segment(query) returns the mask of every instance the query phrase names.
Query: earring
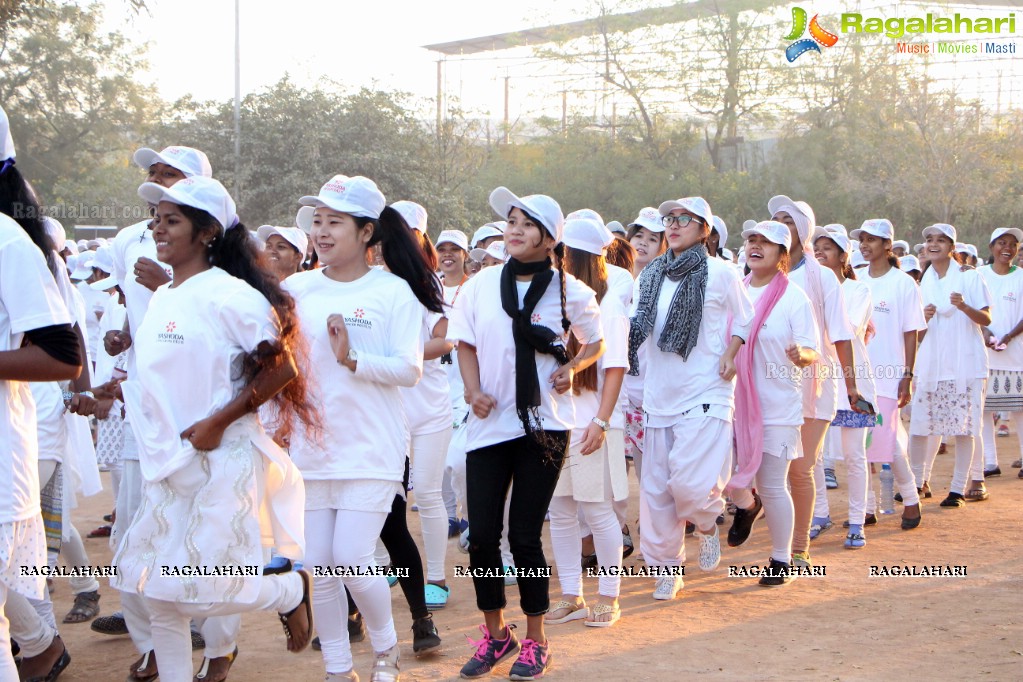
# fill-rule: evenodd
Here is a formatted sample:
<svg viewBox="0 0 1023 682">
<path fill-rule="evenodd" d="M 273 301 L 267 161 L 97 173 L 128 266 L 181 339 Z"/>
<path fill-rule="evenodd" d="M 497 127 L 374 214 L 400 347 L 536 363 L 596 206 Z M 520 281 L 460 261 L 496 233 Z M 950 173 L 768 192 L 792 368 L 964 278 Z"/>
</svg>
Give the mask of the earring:
<svg viewBox="0 0 1023 682">
<path fill-rule="evenodd" d="M 211 241 L 209 242 L 205 242 L 206 249 L 207 248 L 212 248 L 213 244 L 213 242 Z"/>
</svg>

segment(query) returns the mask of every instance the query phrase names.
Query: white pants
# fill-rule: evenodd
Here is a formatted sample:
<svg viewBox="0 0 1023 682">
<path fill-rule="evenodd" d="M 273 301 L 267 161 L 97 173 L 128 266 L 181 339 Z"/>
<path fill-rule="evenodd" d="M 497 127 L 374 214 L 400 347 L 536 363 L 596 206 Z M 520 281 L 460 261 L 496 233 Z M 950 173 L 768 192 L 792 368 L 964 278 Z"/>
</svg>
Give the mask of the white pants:
<svg viewBox="0 0 1023 682">
<path fill-rule="evenodd" d="M 755 486 L 762 502 L 772 543 L 771 558 L 787 564 L 791 562 L 792 542 L 794 530 L 794 505 L 788 487 L 788 471 L 790 462 L 787 458 L 765 453 L 755 477 Z M 752 492 L 748 488 L 732 491 L 732 500 L 739 508 L 750 509 L 754 503 Z"/>
<path fill-rule="evenodd" d="M 17 592 L 9 590 L 4 583 L 0 582 L 0 588 L 6 592 L 6 603 L 0 616 L 5 628 L 9 625 L 10 637 L 19 643 L 23 657 L 33 657 L 45 651 L 58 633 L 55 627 L 43 619 L 26 597 Z M 12 677 L 0 676 L 1 680 L 18 680 L 17 673 Z M 0 639 L 5 645 L 8 639 Z M 11 651 L 8 645 L 7 652 Z"/>
<path fill-rule="evenodd" d="M 444 581 L 448 526 L 447 515 L 442 492 L 444 474 L 449 445 L 452 438 L 452 429 L 447 428 L 432 434 L 412 436 L 411 473 L 415 482 L 415 495 L 419 510 L 424 547 L 426 556 L 427 581 Z"/>
<path fill-rule="evenodd" d="M 463 423 L 452 431 L 447 453 L 445 465 L 453 492 L 456 499 L 456 508 L 460 507 L 463 511 L 463 515 L 467 518 L 466 467 L 466 449 L 467 425 Z"/>
<path fill-rule="evenodd" d="M 74 525 L 70 524 L 67 541 L 62 542 L 61 549 L 66 565 L 71 566 L 92 566 L 79 532 Z M 99 591 L 99 582 L 95 577 L 89 576 L 73 577 L 69 579 L 69 585 L 74 595 L 86 592 Z"/>
<path fill-rule="evenodd" d="M 240 614 L 210 617 L 198 623 L 199 628 L 205 642 L 204 657 L 212 659 L 227 656 L 234 652 L 240 630 L 241 618 Z"/>
<path fill-rule="evenodd" d="M 651 566 L 679 566 L 684 560 L 685 521 L 690 520 L 701 531 L 715 528 L 717 518 L 724 510 L 723 490 L 730 476 L 732 433 L 731 421 L 702 415 L 687 417 L 668 428 L 645 428 L 640 523 L 642 528 L 641 549 L 646 563 Z"/>
<path fill-rule="evenodd" d="M 832 427 L 829 428 L 828 440 L 838 440 L 837 449 L 843 453 L 847 468 L 847 475 L 849 518 L 850 525 L 862 525 L 864 521 L 867 496 L 868 480 L 866 453 L 866 444 L 867 428 Z M 815 470 L 815 481 L 817 492 L 814 516 L 818 518 L 828 518 L 830 513 L 823 470 L 824 462 L 819 460 Z"/>
<path fill-rule="evenodd" d="M 4 647 L 0 654 L 0 679 L 15 681 L 19 680 L 19 674 L 9 644 L 11 636 L 9 620 L 5 613 L 10 592 L 4 582 L 0 581 L 0 646 Z"/>
<path fill-rule="evenodd" d="M 984 463 L 985 469 L 992 469 L 999 466 L 997 453 L 995 427 L 995 413 L 984 413 L 983 441 Z M 1020 456 L 1023 457 L 1023 412 L 1006 413 L 1011 420 L 1012 420 L 1019 440 Z"/>
<path fill-rule="evenodd" d="M 972 464 L 976 442 L 975 436 L 955 436 L 955 459 L 953 476 L 949 491 L 963 495 Z M 923 480 L 929 480 L 929 474 L 936 453 L 937 447 L 932 448 L 934 437 L 911 435 L 909 448 L 914 475 L 919 479 L 918 471 L 922 472 Z M 982 475 L 979 480 L 984 480 Z"/>
<path fill-rule="evenodd" d="M 550 531 L 556 565 L 563 594 L 583 597 L 583 584 L 580 560 L 581 548 L 581 537 L 579 525 L 579 511 L 584 515 L 593 538 L 599 566 L 612 572 L 622 565 L 623 548 L 621 531 L 612 501 L 598 502 L 578 502 L 570 495 L 554 496 L 550 505 Z M 601 575 L 598 581 L 598 592 L 603 596 L 617 599 L 620 589 L 620 575 Z"/>
<path fill-rule="evenodd" d="M 348 606 L 344 588 L 348 588 L 363 618 L 374 650 L 378 652 L 386 651 L 398 643 L 392 616 L 390 593 L 386 577 L 382 575 L 339 576 L 315 576 L 314 602 L 316 623 L 327 673 L 343 673 L 354 669 L 347 627 Z M 387 516 L 387 512 L 376 512 L 324 509 L 305 512 L 306 565 L 311 571 L 317 566 L 346 569 L 375 567 L 374 550 Z"/>
<path fill-rule="evenodd" d="M 255 602 L 246 604 L 234 603 L 193 604 L 167 601 L 145 598 L 146 607 L 151 616 L 151 624 L 161 682 L 191 682 L 193 677 L 189 620 L 194 617 L 211 619 L 215 616 L 227 616 L 255 610 L 273 610 L 283 614 L 292 610 L 301 602 L 303 593 L 302 578 L 297 572 L 266 576 L 261 580 L 259 593 Z"/>
<path fill-rule="evenodd" d="M 116 550 L 115 540 L 129 527 L 142 500 L 142 490 L 143 478 L 138 460 L 124 459 L 122 478 L 116 505 L 116 516 L 111 535 L 111 544 Z M 149 615 L 144 598 L 137 593 L 121 591 L 120 595 L 121 607 L 130 636 L 139 653 L 143 654 L 154 649 Z M 129 442 L 135 443 L 130 428 L 125 428 L 125 448 L 129 448 Z"/>
</svg>

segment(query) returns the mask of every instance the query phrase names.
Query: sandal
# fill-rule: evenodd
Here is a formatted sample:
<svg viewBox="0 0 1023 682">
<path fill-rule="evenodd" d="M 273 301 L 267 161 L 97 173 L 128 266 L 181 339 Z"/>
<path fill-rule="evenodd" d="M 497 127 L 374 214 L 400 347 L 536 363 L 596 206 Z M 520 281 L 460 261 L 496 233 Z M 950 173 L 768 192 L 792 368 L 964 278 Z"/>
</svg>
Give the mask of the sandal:
<svg viewBox="0 0 1023 682">
<path fill-rule="evenodd" d="M 63 623 L 68 624 L 88 622 L 97 616 L 100 611 L 99 603 L 100 597 L 98 590 L 76 594 L 72 609 L 64 616 Z"/>
<path fill-rule="evenodd" d="M 52 682 L 56 680 L 63 671 L 67 668 L 71 661 L 71 658 L 65 646 L 61 642 L 62 652 L 45 676 L 34 676 L 24 678 L 24 682 Z M 60 642 L 59 636 L 54 639 Z M 22 659 L 23 666 L 26 659 Z"/>
<path fill-rule="evenodd" d="M 985 487 L 969 489 L 964 496 L 967 501 L 983 501 L 989 499 L 989 494 Z"/>
<path fill-rule="evenodd" d="M 227 678 L 234 661 L 238 657 L 239 650 L 236 646 L 233 652 L 225 656 L 211 659 L 204 657 L 203 661 L 198 671 L 193 678 L 193 682 L 225 682 Z"/>
<path fill-rule="evenodd" d="M 614 625 L 620 619 L 621 613 L 619 605 L 611 605 L 603 603 L 599 603 L 593 607 L 584 622 L 585 626 L 591 627 L 608 628 Z M 610 620 L 596 620 L 597 617 L 602 616 L 610 613 L 611 617 Z"/>
<path fill-rule="evenodd" d="M 949 508 L 956 508 L 965 506 L 964 496 L 958 493 L 953 492 L 949 492 L 948 496 L 939 505 L 940 507 Z"/>
<path fill-rule="evenodd" d="M 554 604 L 551 611 L 544 616 L 544 625 L 555 625 L 586 618 L 589 612 L 584 602 L 580 603 L 575 603 L 564 600 L 560 600 Z M 562 616 L 555 616 L 559 612 L 565 612 Z"/>
<path fill-rule="evenodd" d="M 156 660 L 155 651 L 148 651 L 137 661 L 131 667 L 126 682 L 145 682 L 155 680 L 159 677 L 159 673 Z"/>
<path fill-rule="evenodd" d="M 308 646 L 313 628 L 313 617 L 312 600 L 313 585 L 312 578 L 308 571 L 304 570 L 295 571 L 303 582 L 303 594 L 302 599 L 296 607 L 286 614 L 278 614 L 286 636 L 288 650 L 293 653 L 301 652 Z M 305 616 L 304 628 L 301 621 L 301 615 Z"/>
<path fill-rule="evenodd" d="M 110 537 L 112 528 L 110 525 L 105 525 L 97 528 L 89 532 L 87 535 L 88 538 L 93 538 Z"/>
<path fill-rule="evenodd" d="M 427 609 L 432 610 L 436 610 L 443 609 L 447 604 L 450 594 L 450 589 L 442 586 L 431 583 L 425 584 L 425 600 Z"/>
</svg>

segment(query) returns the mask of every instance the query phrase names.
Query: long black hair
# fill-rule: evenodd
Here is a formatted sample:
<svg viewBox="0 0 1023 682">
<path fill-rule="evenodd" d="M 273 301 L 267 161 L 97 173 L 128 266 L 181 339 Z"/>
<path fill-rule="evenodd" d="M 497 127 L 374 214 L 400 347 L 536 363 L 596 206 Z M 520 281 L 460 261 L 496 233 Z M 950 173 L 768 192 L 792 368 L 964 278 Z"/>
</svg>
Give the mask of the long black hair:
<svg viewBox="0 0 1023 682">
<path fill-rule="evenodd" d="M 390 272 L 406 281 L 421 304 L 431 312 L 441 314 L 445 312 L 443 293 L 439 279 L 429 264 L 421 246 L 412 235 L 412 230 L 399 212 L 388 205 L 381 213 L 378 219 L 354 216 L 357 225 L 360 229 L 371 223 L 374 225 L 373 234 L 368 243 L 367 249 L 381 243 L 382 258 Z"/>
<path fill-rule="evenodd" d="M 43 214 L 36 193 L 28 181 L 21 175 L 16 166 L 11 165 L 0 176 L 0 213 L 5 214 L 17 222 L 43 254 L 49 269 L 54 273 L 56 267 L 54 255 L 55 246 L 47 233 Z"/>
<path fill-rule="evenodd" d="M 268 349 L 261 346 L 243 358 L 242 374 L 246 380 L 251 380 L 262 371 L 278 367 L 284 360 L 286 351 L 290 351 L 300 368 L 308 366 L 303 361 L 306 355 L 293 298 L 281 288 L 278 278 L 269 268 L 264 254 L 243 224 L 239 223 L 229 228 L 221 234 L 223 228 L 215 218 L 201 209 L 180 205 L 179 210 L 193 225 L 193 240 L 203 231 L 211 231 L 216 235 L 209 248 L 208 257 L 210 264 L 244 281 L 265 297 L 277 314 L 280 324 L 279 340 Z M 308 398 L 306 377 L 300 369 L 297 377 L 272 399 L 279 409 L 282 422 L 286 427 L 292 426 L 292 418 L 296 417 L 309 429 L 318 430 L 321 423 L 317 409 Z"/>
</svg>

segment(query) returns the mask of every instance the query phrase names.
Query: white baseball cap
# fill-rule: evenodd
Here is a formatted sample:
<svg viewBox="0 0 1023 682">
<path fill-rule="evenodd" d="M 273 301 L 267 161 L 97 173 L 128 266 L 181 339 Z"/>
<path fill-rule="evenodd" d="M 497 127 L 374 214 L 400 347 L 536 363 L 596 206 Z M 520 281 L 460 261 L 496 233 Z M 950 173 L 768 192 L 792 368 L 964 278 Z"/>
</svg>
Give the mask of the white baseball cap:
<svg viewBox="0 0 1023 682">
<path fill-rule="evenodd" d="M 435 245 L 437 247 L 444 243 L 450 243 L 455 245 L 468 253 L 469 251 L 469 245 L 467 236 L 461 230 L 443 230 L 440 234 Z"/>
<path fill-rule="evenodd" d="M 907 255 L 899 258 L 899 262 L 900 270 L 904 272 L 917 271 L 921 271 L 921 267 L 918 258 L 912 255 Z"/>
<path fill-rule="evenodd" d="M 1002 227 L 994 230 L 989 241 L 989 245 L 1005 234 L 1013 235 L 1019 243 L 1023 243 L 1023 230 L 1016 228 Z"/>
<path fill-rule="evenodd" d="M 864 233 L 883 239 L 894 240 L 894 228 L 891 222 L 886 219 L 868 219 L 862 224 L 861 228 L 853 230 L 849 233 L 850 238 L 856 240 L 860 240 L 860 235 Z"/>
<path fill-rule="evenodd" d="M 768 209 L 772 217 L 780 211 L 783 211 L 792 215 L 792 211 L 788 209 L 793 209 L 802 215 L 807 220 L 807 234 L 800 234 L 800 239 L 804 241 L 812 235 L 812 231 L 816 224 L 816 220 L 814 212 L 807 202 L 803 201 L 796 201 L 785 195 L 777 195 L 768 200 Z M 797 225 L 797 233 L 801 233 L 800 225 L 799 221 L 794 220 Z"/>
<path fill-rule="evenodd" d="M 92 268 L 86 264 L 91 261 L 91 255 L 82 254 L 82 255 L 75 257 L 74 265 L 68 264 L 72 269 L 69 276 L 73 280 L 83 280 L 87 279 L 93 275 Z"/>
<path fill-rule="evenodd" d="M 472 248 L 475 248 L 478 243 L 483 240 L 494 237 L 503 237 L 503 230 L 499 227 L 497 223 L 489 223 L 477 229 L 473 235 L 471 243 Z"/>
<path fill-rule="evenodd" d="M 910 249 L 908 242 L 904 240 L 897 240 L 893 242 L 892 246 L 893 250 L 895 248 L 901 247 L 908 253 Z"/>
<path fill-rule="evenodd" d="M 819 226 L 815 228 L 812 242 L 815 244 L 819 238 L 828 238 L 837 244 L 843 252 L 850 253 L 852 249 L 850 238 L 844 234 L 830 231 L 823 227 Z"/>
<path fill-rule="evenodd" d="M 727 225 L 719 216 L 715 215 L 712 217 L 713 223 L 713 229 L 719 234 L 719 248 L 724 248 L 727 242 L 728 236 Z"/>
<path fill-rule="evenodd" d="M 490 244 L 486 249 L 474 248 L 470 253 L 470 258 L 481 263 L 487 255 L 504 262 L 508 261 L 508 256 L 505 249 L 505 245 L 503 241 L 497 241 Z"/>
<path fill-rule="evenodd" d="M 913 252 L 916 254 L 920 254 L 923 250 L 925 246 L 924 244 L 920 243 L 913 246 Z"/>
<path fill-rule="evenodd" d="M 194 148 L 181 146 L 170 146 L 159 152 L 149 148 L 141 148 L 134 153 L 133 160 L 140 167 L 147 170 L 155 163 L 159 162 L 177 169 L 187 177 L 201 176 L 208 178 L 212 177 L 212 167 L 205 153 Z"/>
<path fill-rule="evenodd" d="M 222 232 L 237 224 L 236 205 L 227 190 L 218 180 L 204 176 L 192 176 L 178 182 L 168 188 L 152 182 L 143 183 L 138 190 L 139 195 L 147 202 L 154 205 L 164 201 L 199 209 L 209 214 L 220 224 Z"/>
<path fill-rule="evenodd" d="M 620 221 L 615 220 L 610 222 L 605 225 L 606 229 L 613 234 L 628 234 L 625 228 Z"/>
<path fill-rule="evenodd" d="M 824 225 L 824 229 L 829 232 L 841 234 L 848 237 L 848 232 L 845 226 L 837 223 Z"/>
<path fill-rule="evenodd" d="M 372 180 L 362 176 L 349 177 L 344 175 L 336 175 L 321 187 L 318 195 L 300 197 L 299 204 L 309 206 L 326 206 L 336 211 L 358 217 L 377 219 L 386 206 L 385 197 Z"/>
<path fill-rule="evenodd" d="M 974 245 L 966 243 L 956 242 L 955 247 L 955 253 L 963 253 L 975 257 L 979 256 L 976 248 Z"/>
<path fill-rule="evenodd" d="M 954 244 L 957 240 L 957 233 L 955 227 L 949 224 L 937 223 L 925 228 L 922 233 L 925 238 L 931 234 L 938 234 L 949 238 Z"/>
<path fill-rule="evenodd" d="M 607 246 L 613 242 L 615 237 L 604 225 L 601 221 L 588 218 L 574 218 L 565 221 L 562 241 L 568 247 L 596 255 L 602 255 Z"/>
<path fill-rule="evenodd" d="M 116 286 L 117 284 L 117 279 L 112 275 L 92 283 L 88 285 L 91 288 L 98 291 L 106 291 Z"/>
<path fill-rule="evenodd" d="M 315 207 L 311 206 L 302 206 L 297 212 L 295 220 L 295 225 L 308 235 L 311 231 L 315 211 Z"/>
<path fill-rule="evenodd" d="M 868 263 L 865 258 L 862 254 L 860 250 L 856 249 L 857 250 L 853 250 L 850 260 L 851 267 L 856 268 L 862 267 L 867 265 Z"/>
<path fill-rule="evenodd" d="M 98 269 L 108 274 L 113 273 L 113 246 L 102 246 L 97 251 L 92 254 L 90 259 L 84 264 L 88 267 Z"/>
<path fill-rule="evenodd" d="M 726 257 L 726 258 L 730 260 L 734 260 L 735 256 L 734 252 L 727 248 L 722 248 L 722 255 Z"/>
<path fill-rule="evenodd" d="M 657 208 L 651 207 L 645 207 L 639 211 L 639 215 L 633 222 L 629 224 L 629 227 L 637 226 L 642 227 L 652 232 L 660 233 L 664 232 L 665 228 L 661 220 L 661 215 Z"/>
<path fill-rule="evenodd" d="M 492 191 L 489 198 L 489 202 L 494 211 L 503 219 L 507 218 L 513 207 L 524 211 L 540 222 L 557 243 L 561 242 L 564 223 L 564 216 L 559 204 L 552 198 L 546 195 L 538 194 L 519 197 L 503 186 Z"/>
<path fill-rule="evenodd" d="M 783 246 L 787 252 L 791 246 L 791 234 L 789 228 L 782 223 L 771 220 L 758 222 L 754 227 L 748 229 L 744 229 L 741 235 L 744 240 L 748 240 L 749 237 L 754 234 L 760 234 L 772 242 Z"/>
<path fill-rule="evenodd" d="M 9 118 L 1 105 L 0 107 L 0 161 L 6 161 L 10 159 L 14 159 L 16 155 L 14 143 L 10 128 Z"/>
<path fill-rule="evenodd" d="M 578 219 L 576 218 L 590 219 L 597 221 L 604 225 L 604 221 L 601 215 L 594 210 L 588 208 L 584 208 L 571 212 L 565 216 L 565 220 Z"/>
<path fill-rule="evenodd" d="M 79 251 L 83 251 L 87 250 L 88 244 L 88 240 L 80 239 L 75 242 L 77 247 Z"/>
<path fill-rule="evenodd" d="M 65 231 L 62 225 L 55 219 L 49 216 L 44 216 L 43 220 L 46 232 L 50 238 L 54 245 L 54 249 L 59 253 L 63 251 L 68 244 Z M 75 253 L 77 253 L 77 245 L 73 242 L 69 243 L 75 245 Z"/>
<path fill-rule="evenodd" d="M 681 209 L 700 217 L 708 227 L 713 227 L 713 215 L 710 207 L 707 201 L 701 197 L 687 197 L 676 200 L 665 201 L 659 206 L 658 210 L 661 216 L 667 216 L 672 210 Z"/>
<path fill-rule="evenodd" d="M 419 204 L 411 201 L 403 200 L 392 203 L 390 206 L 400 213 L 410 228 L 424 233 L 427 232 L 427 221 L 428 217 L 426 209 Z"/>
<path fill-rule="evenodd" d="M 279 236 L 296 249 L 304 258 L 307 252 L 308 242 L 308 237 L 302 229 L 298 227 L 280 227 L 268 225 L 262 225 L 257 229 L 256 234 L 260 241 L 265 244 L 271 235 L 275 234 Z"/>
</svg>

